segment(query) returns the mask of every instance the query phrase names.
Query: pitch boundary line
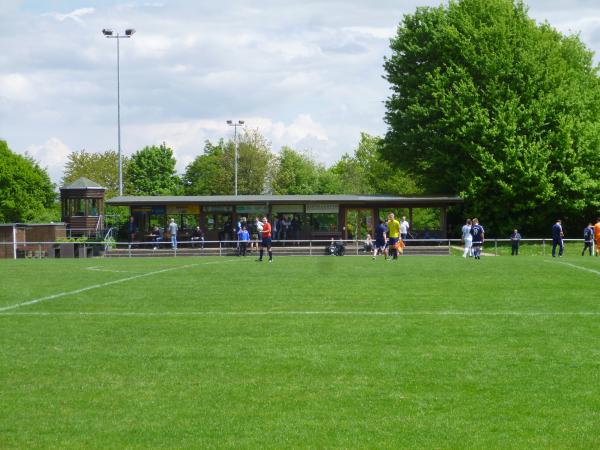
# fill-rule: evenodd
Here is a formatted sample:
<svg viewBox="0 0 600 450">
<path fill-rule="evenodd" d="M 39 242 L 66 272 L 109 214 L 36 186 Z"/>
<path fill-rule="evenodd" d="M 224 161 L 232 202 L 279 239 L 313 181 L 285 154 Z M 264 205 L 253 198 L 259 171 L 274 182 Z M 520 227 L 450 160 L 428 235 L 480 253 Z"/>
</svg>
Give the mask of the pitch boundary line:
<svg viewBox="0 0 600 450">
<path fill-rule="evenodd" d="M 61 292 L 56 294 L 35 299 L 3 307 L 0 307 L 0 313 L 18 308 L 35 304 L 46 301 L 52 300 L 70 295 L 74 295 L 91 290 L 113 285 L 141 278 L 168 272 L 176 270 L 194 267 L 201 265 L 205 265 L 236 261 L 234 260 L 228 260 L 224 261 L 217 261 L 202 263 L 191 264 L 169 268 L 128 277 L 93 285 L 71 291 Z"/>
<path fill-rule="evenodd" d="M 405 317 L 416 316 L 461 316 L 523 317 L 595 316 L 600 316 L 600 311 L 554 311 L 462 311 L 199 311 L 177 312 L 170 311 L 158 312 L 125 312 L 121 311 L 81 312 L 37 312 L 0 312 L 0 315 L 23 316 L 73 316 L 77 317 L 94 316 L 150 317 L 178 317 L 241 316 L 362 316 Z"/>
<path fill-rule="evenodd" d="M 571 263 L 560 261 L 550 261 L 546 260 L 546 262 L 560 264 L 565 265 L 581 270 L 593 273 L 600 276 L 600 271 L 581 266 L 576 265 Z"/>
</svg>

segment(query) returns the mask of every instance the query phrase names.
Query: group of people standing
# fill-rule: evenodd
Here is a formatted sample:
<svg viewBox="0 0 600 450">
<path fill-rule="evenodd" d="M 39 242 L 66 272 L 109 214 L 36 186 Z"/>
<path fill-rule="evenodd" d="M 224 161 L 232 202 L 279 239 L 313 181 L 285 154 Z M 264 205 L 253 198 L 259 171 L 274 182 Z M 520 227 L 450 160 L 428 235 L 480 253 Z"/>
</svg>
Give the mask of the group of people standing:
<svg viewBox="0 0 600 450">
<path fill-rule="evenodd" d="M 583 231 L 584 245 L 581 256 L 585 256 L 586 249 L 591 257 L 593 253 L 594 245 L 595 243 L 595 248 L 594 252 L 596 256 L 600 256 L 600 218 L 597 218 L 595 225 L 590 221 Z M 563 243 L 564 234 L 562 226 L 562 222 L 559 218 L 552 227 L 552 237 L 553 241 L 552 252 L 552 257 L 556 257 L 556 250 L 558 247 L 558 257 L 562 257 L 564 250 L 564 241 Z"/>
<path fill-rule="evenodd" d="M 375 241 L 373 247 L 373 254 L 372 259 L 375 260 L 378 254 L 383 254 L 386 260 L 390 257 L 393 260 L 397 259 L 399 255 L 403 252 L 404 242 L 406 240 L 410 226 L 403 215 L 401 222 L 396 219 L 394 213 L 389 213 L 386 222 L 381 218 L 375 229 Z"/>
<path fill-rule="evenodd" d="M 484 229 L 479 223 L 478 218 L 471 219 L 467 219 L 466 224 L 462 227 L 461 238 L 464 244 L 463 258 L 472 256 L 476 259 L 480 259 L 485 233 Z M 595 255 L 600 256 L 600 218 L 598 218 L 594 226 L 591 221 L 583 230 L 584 243 L 584 247 L 582 251 L 582 257 L 588 250 L 590 257 L 595 243 Z M 562 226 L 562 220 L 558 219 L 553 225 L 551 230 L 553 243 L 552 248 L 552 257 L 556 257 L 558 248 L 558 257 L 562 257 L 564 250 L 564 234 Z M 516 256 L 519 252 L 519 245 L 522 238 L 517 229 L 514 229 L 510 237 L 511 243 L 511 255 Z"/>
</svg>

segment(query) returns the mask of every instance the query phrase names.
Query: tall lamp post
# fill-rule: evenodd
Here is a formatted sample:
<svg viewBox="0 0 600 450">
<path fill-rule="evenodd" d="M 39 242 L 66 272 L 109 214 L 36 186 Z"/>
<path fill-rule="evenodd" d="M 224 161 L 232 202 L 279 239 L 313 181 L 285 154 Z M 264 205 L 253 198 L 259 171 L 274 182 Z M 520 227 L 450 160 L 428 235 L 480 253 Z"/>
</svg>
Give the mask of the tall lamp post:
<svg viewBox="0 0 600 450">
<path fill-rule="evenodd" d="M 227 120 L 227 124 L 234 127 L 234 143 L 235 147 L 234 164 L 234 195 L 237 196 L 238 194 L 238 148 L 237 131 L 237 127 L 242 126 L 246 123 L 242 120 L 238 120 L 236 124 L 231 120 Z"/>
<path fill-rule="evenodd" d="M 123 196 L 123 183 L 122 164 L 121 141 L 120 107 L 120 50 L 119 41 L 123 38 L 131 38 L 135 31 L 134 29 L 126 29 L 124 35 L 120 35 L 117 31 L 116 35 L 111 29 L 103 29 L 102 32 L 106 38 L 115 38 L 117 43 L 117 85 L 118 129 L 118 166 L 119 188 L 119 195 Z"/>
</svg>

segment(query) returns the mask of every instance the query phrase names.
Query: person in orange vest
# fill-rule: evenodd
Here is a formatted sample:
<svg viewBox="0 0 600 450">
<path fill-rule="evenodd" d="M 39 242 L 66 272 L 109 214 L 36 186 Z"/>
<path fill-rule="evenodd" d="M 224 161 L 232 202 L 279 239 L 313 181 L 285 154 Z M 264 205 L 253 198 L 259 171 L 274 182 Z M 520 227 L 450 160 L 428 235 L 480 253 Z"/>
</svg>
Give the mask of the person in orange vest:
<svg viewBox="0 0 600 450">
<path fill-rule="evenodd" d="M 600 256 L 600 218 L 597 218 L 596 224 L 594 226 L 595 247 L 595 252 L 596 256 Z"/>
</svg>

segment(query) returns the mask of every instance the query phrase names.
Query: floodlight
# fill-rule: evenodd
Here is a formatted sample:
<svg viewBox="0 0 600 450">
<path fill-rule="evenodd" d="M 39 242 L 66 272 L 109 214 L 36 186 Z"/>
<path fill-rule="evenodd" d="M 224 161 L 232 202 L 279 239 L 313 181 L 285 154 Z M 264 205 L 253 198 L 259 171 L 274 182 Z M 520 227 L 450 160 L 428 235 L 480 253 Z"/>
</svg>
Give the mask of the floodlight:
<svg viewBox="0 0 600 450">
<path fill-rule="evenodd" d="M 132 36 L 136 31 L 135 29 L 126 29 L 125 31 L 125 35 L 128 36 Z"/>
<path fill-rule="evenodd" d="M 111 36 L 113 35 L 113 31 L 110 29 L 103 29 L 102 32 L 105 36 Z"/>
<path fill-rule="evenodd" d="M 229 125 L 232 125 L 232 120 L 228 120 L 225 122 Z"/>
</svg>

